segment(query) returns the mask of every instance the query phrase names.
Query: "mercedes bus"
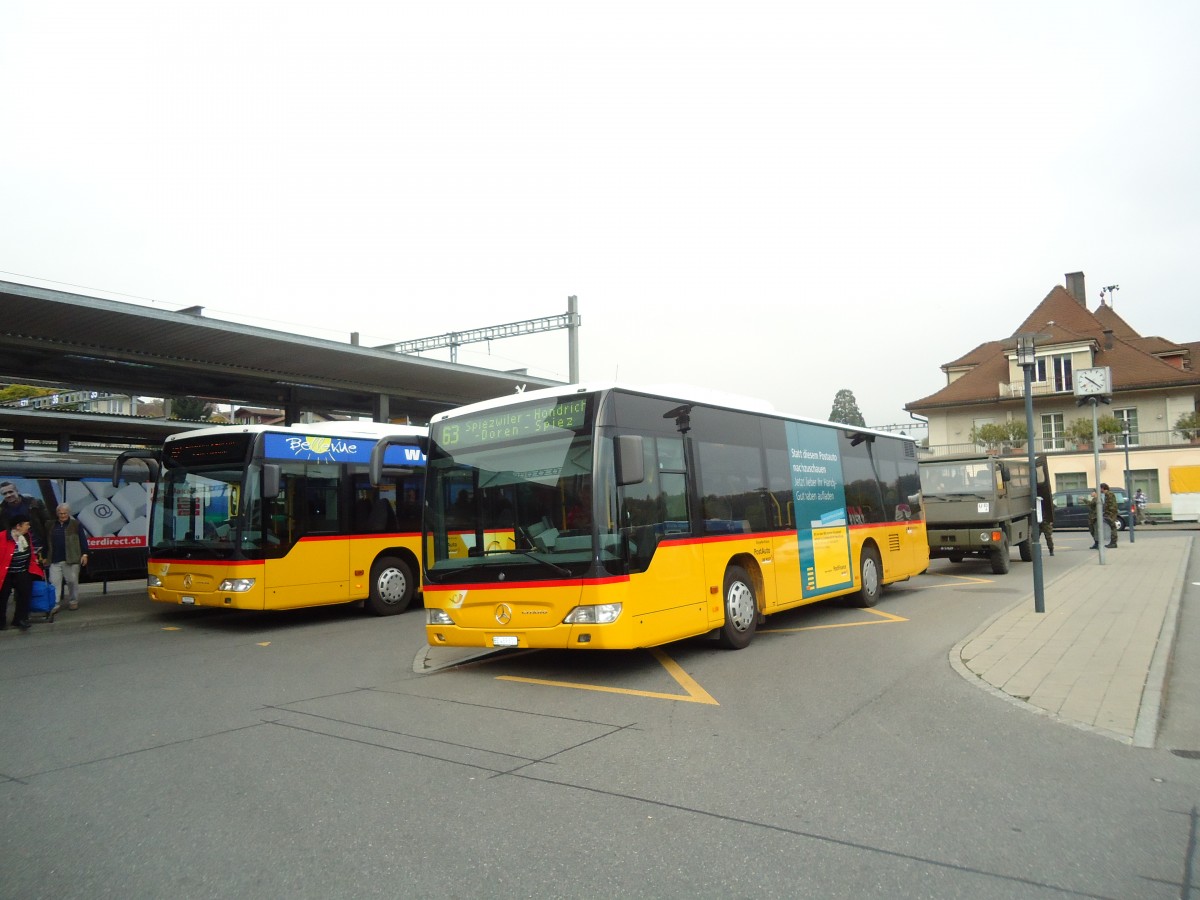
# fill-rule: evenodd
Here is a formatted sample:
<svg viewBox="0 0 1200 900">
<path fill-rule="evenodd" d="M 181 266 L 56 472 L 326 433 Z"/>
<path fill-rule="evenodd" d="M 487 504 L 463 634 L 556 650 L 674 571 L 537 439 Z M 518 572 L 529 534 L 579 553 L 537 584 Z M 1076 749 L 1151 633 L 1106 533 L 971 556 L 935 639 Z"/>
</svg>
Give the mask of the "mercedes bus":
<svg viewBox="0 0 1200 900">
<path fill-rule="evenodd" d="M 538 390 L 438 414 L 431 420 L 426 486 L 424 584 L 428 642 L 433 646 L 596 649 L 649 647 L 693 636 L 711 635 L 727 648 L 746 647 L 764 616 L 839 596 L 858 606 L 874 606 L 884 586 L 920 573 L 929 566 L 914 441 L 868 429 L 778 414 L 765 404 L 681 390 L 642 390 L 609 383 Z"/>
<path fill-rule="evenodd" d="M 372 614 L 391 615 L 407 609 L 418 593 L 426 428 L 344 421 L 313 424 L 219 426 L 169 436 L 160 451 L 127 450 L 117 462 L 113 477 L 133 458 L 150 455 L 162 464 L 150 509 L 148 588 L 150 599 L 165 604 L 250 610 L 283 610 L 360 601 Z M 370 482 L 370 456 L 382 434 L 393 436 L 385 458 L 390 474 L 383 482 Z"/>
</svg>

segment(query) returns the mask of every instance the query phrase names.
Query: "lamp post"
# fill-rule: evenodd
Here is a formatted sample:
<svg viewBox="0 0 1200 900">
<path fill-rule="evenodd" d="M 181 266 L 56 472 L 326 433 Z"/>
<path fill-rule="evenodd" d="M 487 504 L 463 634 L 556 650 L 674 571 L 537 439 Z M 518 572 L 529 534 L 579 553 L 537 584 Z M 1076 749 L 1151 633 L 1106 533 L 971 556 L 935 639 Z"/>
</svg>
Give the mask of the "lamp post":
<svg viewBox="0 0 1200 900">
<path fill-rule="evenodd" d="M 1124 482 L 1126 493 L 1130 501 L 1129 538 L 1131 544 L 1135 542 L 1135 530 L 1136 510 L 1133 498 L 1129 453 L 1129 443 L 1130 433 L 1128 420 L 1123 425 L 1122 433 L 1124 440 L 1125 469 Z"/>
<path fill-rule="evenodd" d="M 1044 613 L 1045 609 L 1040 534 L 1040 512 L 1038 508 L 1037 479 L 1038 470 L 1036 466 L 1033 423 L 1032 382 L 1033 369 L 1036 363 L 1035 344 L 1035 334 L 1017 335 L 1017 361 L 1024 371 L 1024 386 L 1029 474 L 1031 492 L 1030 545 L 1032 552 L 1035 612 Z"/>
</svg>

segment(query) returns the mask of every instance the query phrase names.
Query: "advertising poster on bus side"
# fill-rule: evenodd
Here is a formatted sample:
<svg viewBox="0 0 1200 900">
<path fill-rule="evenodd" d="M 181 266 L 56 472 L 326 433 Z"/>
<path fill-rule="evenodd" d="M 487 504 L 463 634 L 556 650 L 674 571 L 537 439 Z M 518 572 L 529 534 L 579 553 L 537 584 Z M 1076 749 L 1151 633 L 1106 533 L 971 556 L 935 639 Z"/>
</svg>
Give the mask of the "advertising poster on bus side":
<svg viewBox="0 0 1200 900">
<path fill-rule="evenodd" d="M 843 475 L 838 449 L 837 433 L 828 428 L 789 421 L 787 432 L 794 507 L 803 583 L 802 592 L 806 598 L 852 587 L 851 554 Z"/>
</svg>

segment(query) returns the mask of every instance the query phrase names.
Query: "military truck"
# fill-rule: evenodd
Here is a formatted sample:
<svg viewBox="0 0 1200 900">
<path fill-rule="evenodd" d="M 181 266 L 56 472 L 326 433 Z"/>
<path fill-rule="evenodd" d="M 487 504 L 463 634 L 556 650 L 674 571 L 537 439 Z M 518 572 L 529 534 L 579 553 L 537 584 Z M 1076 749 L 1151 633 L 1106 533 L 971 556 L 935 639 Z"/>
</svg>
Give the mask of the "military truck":
<svg viewBox="0 0 1200 900">
<path fill-rule="evenodd" d="M 930 558 L 947 558 L 957 563 L 969 556 L 987 558 L 995 575 L 1009 572 L 1010 547 L 1015 544 L 1023 561 L 1032 560 L 1031 540 L 1037 539 L 1033 498 L 1036 486 L 1031 485 L 1028 460 L 1016 457 L 999 457 L 981 454 L 964 454 L 920 461 L 919 468 Z M 1036 464 L 1041 482 L 1048 483 L 1044 457 L 1039 457 Z"/>
</svg>

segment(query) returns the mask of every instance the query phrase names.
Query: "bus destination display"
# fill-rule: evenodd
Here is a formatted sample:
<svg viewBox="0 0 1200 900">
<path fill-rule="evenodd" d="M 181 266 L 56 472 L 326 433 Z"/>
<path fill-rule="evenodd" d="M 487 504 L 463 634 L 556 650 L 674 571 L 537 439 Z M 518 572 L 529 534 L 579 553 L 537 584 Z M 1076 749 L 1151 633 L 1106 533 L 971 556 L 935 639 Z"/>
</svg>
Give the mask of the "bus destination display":
<svg viewBox="0 0 1200 900">
<path fill-rule="evenodd" d="M 443 447 L 461 449 L 508 441 L 529 436 L 546 436 L 558 431 L 576 432 L 586 424 L 587 397 L 562 402 L 517 408 L 455 419 L 440 425 L 440 443 Z"/>
</svg>

